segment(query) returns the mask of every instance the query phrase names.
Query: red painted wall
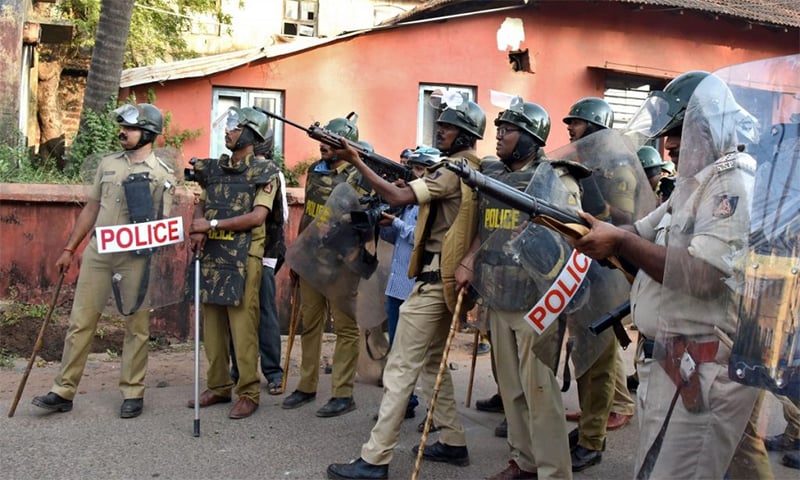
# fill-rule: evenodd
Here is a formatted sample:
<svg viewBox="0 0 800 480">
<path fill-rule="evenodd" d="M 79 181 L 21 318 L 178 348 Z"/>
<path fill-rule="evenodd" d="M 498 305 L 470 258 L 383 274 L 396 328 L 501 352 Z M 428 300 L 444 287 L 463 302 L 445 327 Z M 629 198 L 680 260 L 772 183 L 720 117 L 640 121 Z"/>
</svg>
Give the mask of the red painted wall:
<svg viewBox="0 0 800 480">
<path fill-rule="evenodd" d="M 607 66 L 667 78 L 692 69 L 714 70 L 730 64 L 800 52 L 798 29 L 778 30 L 754 25 L 750 30 L 744 20 L 719 19 L 697 12 L 641 10 L 625 4 L 598 2 L 545 2 L 515 10 L 376 31 L 284 57 L 261 61 L 203 78 L 171 81 L 137 87 L 138 96 L 151 88 L 155 91 L 158 106 L 172 112 L 176 128 L 209 130 L 212 87 L 226 87 L 282 90 L 285 94 L 285 116 L 304 125 L 358 111 L 361 136 L 387 157 L 396 158 L 402 149 L 415 143 L 418 87 L 422 83 L 453 84 L 477 87 L 477 100 L 487 113 L 487 135 L 478 145 L 479 154 L 494 154 L 494 129 L 492 123 L 500 109 L 490 104 L 490 89 L 521 95 L 527 100 L 538 102 L 549 111 L 554 121 L 547 147 L 553 149 L 568 142 L 566 130 L 560 120 L 578 98 L 603 95 L 604 75 L 588 66 Z M 533 73 L 515 72 L 510 68 L 506 53 L 496 49 L 496 32 L 506 16 L 523 18 L 526 38 L 521 47 L 529 49 Z M 284 141 L 287 165 L 318 157 L 318 145 L 299 130 L 287 126 Z M 207 134 L 185 144 L 183 157 L 207 156 L 210 140 Z M 128 95 L 128 89 L 121 91 L 121 99 Z"/>
</svg>

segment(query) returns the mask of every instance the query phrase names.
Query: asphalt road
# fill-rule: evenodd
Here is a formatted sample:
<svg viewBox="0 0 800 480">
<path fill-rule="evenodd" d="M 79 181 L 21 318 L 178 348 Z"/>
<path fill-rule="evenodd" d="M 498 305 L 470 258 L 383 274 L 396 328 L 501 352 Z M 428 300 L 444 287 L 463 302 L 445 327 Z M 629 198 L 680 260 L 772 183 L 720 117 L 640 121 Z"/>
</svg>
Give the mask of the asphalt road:
<svg viewBox="0 0 800 480">
<path fill-rule="evenodd" d="M 194 396 L 192 352 L 152 355 L 143 415 L 135 419 L 121 420 L 117 415 L 121 400 L 113 379 L 120 365 L 113 359 L 93 359 L 86 371 L 96 382 L 83 382 L 72 413 L 49 414 L 29 403 L 32 395 L 44 393 L 58 365 L 35 368 L 14 418 L 6 418 L 16 388 L 6 388 L 19 382 L 26 362 L 21 360 L 14 370 L 0 370 L 5 389 L 0 388 L 0 442 L 0 478 L 7 479 L 251 479 L 323 479 L 328 463 L 348 461 L 359 456 L 360 446 L 368 437 L 382 392 L 378 386 L 358 382 L 354 394 L 358 409 L 341 417 L 317 418 L 313 413 L 329 399 L 330 375 L 323 374 L 316 403 L 293 410 L 281 410 L 282 396 L 269 396 L 263 391 L 259 410 L 250 418 L 235 421 L 227 418 L 230 405 L 218 405 L 200 410 L 200 437 L 193 437 L 194 410 L 185 407 L 186 401 Z M 457 397 L 467 433 L 471 464 L 465 468 L 423 461 L 420 479 L 481 479 L 504 469 L 509 456 L 505 440 L 492 435 L 503 415 L 476 411 L 473 401 L 491 396 L 495 390 L 488 356 L 478 357 L 471 408 L 464 406 L 470 367 L 469 347 L 472 336 L 459 333 L 451 363 Z M 602 463 L 574 475 L 576 479 L 632 478 L 633 457 L 637 441 L 636 421 L 610 435 Z M 390 469 L 390 478 L 411 478 L 415 458 L 410 449 L 420 441 L 416 425 L 424 419 L 424 408 L 417 408 L 417 418 L 405 421 Z M 769 395 L 759 428 L 762 433 L 779 434 L 784 425 L 778 404 Z M 799 479 L 799 472 L 780 466 L 780 454 L 771 454 L 776 478 Z M 575 384 L 564 395 L 565 408 L 574 409 L 578 405 Z M 295 373 L 289 380 L 290 392 L 298 380 Z M 630 368 L 632 351 L 623 353 Z M 293 351 L 293 359 L 299 359 L 299 346 Z M 436 441 L 436 433 L 430 435 L 429 442 Z"/>
</svg>

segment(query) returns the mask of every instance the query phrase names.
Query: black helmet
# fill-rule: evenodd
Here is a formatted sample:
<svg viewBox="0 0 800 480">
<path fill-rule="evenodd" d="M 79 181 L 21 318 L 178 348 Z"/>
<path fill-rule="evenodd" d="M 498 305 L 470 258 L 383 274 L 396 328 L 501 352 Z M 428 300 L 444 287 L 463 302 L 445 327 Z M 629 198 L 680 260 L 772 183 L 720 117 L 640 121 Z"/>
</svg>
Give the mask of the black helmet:
<svg viewBox="0 0 800 480">
<path fill-rule="evenodd" d="M 690 71 L 680 75 L 667 84 L 663 91 L 650 93 L 666 100 L 668 109 L 665 113 L 668 117 L 668 123 L 652 136 L 659 137 L 666 135 L 671 130 L 682 127 L 686 109 L 690 99 L 696 88 L 709 74 L 709 72 L 701 71 Z"/>
<path fill-rule="evenodd" d="M 432 166 L 441 160 L 441 153 L 438 149 L 430 147 L 426 147 L 419 147 L 411 153 L 407 160 L 409 164 L 418 164 L 427 168 Z"/>
<path fill-rule="evenodd" d="M 578 101 L 571 107 L 567 116 L 563 118 L 564 123 L 568 123 L 572 119 L 580 119 L 605 129 L 613 127 L 614 114 L 610 105 L 603 99 L 596 97 L 587 97 Z"/>
<path fill-rule="evenodd" d="M 439 116 L 436 122 L 441 123 L 451 124 L 476 137 L 481 140 L 485 131 L 486 123 L 486 116 L 482 109 L 478 104 L 463 97 L 463 101 L 457 105 L 449 104 L 442 112 Z"/>
<path fill-rule="evenodd" d="M 359 131 L 357 126 L 358 114 L 352 112 L 344 118 L 339 117 L 331 120 L 323 127 L 325 129 L 341 136 L 351 141 L 356 142 L 359 140 Z"/>
<path fill-rule="evenodd" d="M 125 104 L 112 111 L 112 114 L 119 125 L 139 128 L 150 132 L 157 135 L 161 133 L 163 129 L 163 117 L 159 109 L 152 105 L 147 103 L 141 103 L 136 105 L 132 104 Z"/>
<path fill-rule="evenodd" d="M 502 111 L 494 121 L 495 126 L 499 126 L 500 122 L 507 122 L 515 125 L 534 137 L 540 146 L 544 146 L 549 135 L 551 124 L 549 115 L 545 109 L 539 105 L 531 102 L 524 102 L 522 98 L 518 96 L 513 99 L 508 109 Z"/>
</svg>

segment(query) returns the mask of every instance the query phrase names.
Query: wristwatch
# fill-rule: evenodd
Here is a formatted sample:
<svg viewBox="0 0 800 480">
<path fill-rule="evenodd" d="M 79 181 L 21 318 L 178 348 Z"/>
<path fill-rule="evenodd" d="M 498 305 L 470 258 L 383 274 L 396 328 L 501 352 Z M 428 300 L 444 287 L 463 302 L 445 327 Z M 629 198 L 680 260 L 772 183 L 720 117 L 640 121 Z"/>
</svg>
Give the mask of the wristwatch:
<svg viewBox="0 0 800 480">
<path fill-rule="evenodd" d="M 216 231 L 218 226 L 219 222 L 217 219 L 213 219 L 209 222 L 210 224 L 210 230 L 212 231 Z"/>
</svg>

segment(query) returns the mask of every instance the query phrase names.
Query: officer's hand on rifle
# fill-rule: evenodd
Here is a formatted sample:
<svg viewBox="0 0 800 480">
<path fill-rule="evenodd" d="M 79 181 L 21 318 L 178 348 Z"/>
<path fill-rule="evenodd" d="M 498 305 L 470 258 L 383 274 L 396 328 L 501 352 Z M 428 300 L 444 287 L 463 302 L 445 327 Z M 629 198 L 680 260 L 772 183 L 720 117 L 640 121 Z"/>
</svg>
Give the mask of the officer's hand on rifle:
<svg viewBox="0 0 800 480">
<path fill-rule="evenodd" d="M 358 153 L 349 143 L 343 142 L 342 148 L 334 148 L 335 153 L 337 158 L 341 160 L 345 161 L 351 164 L 356 164 L 359 162 L 363 162 L 360 157 Z"/>
<path fill-rule="evenodd" d="M 626 232 L 608 222 L 602 221 L 587 213 L 582 211 L 577 214 L 587 222 L 590 228 L 589 232 L 581 238 L 575 239 L 569 238 L 567 239 L 571 246 L 585 255 L 597 260 L 601 260 L 616 255 L 623 236 Z"/>
</svg>

